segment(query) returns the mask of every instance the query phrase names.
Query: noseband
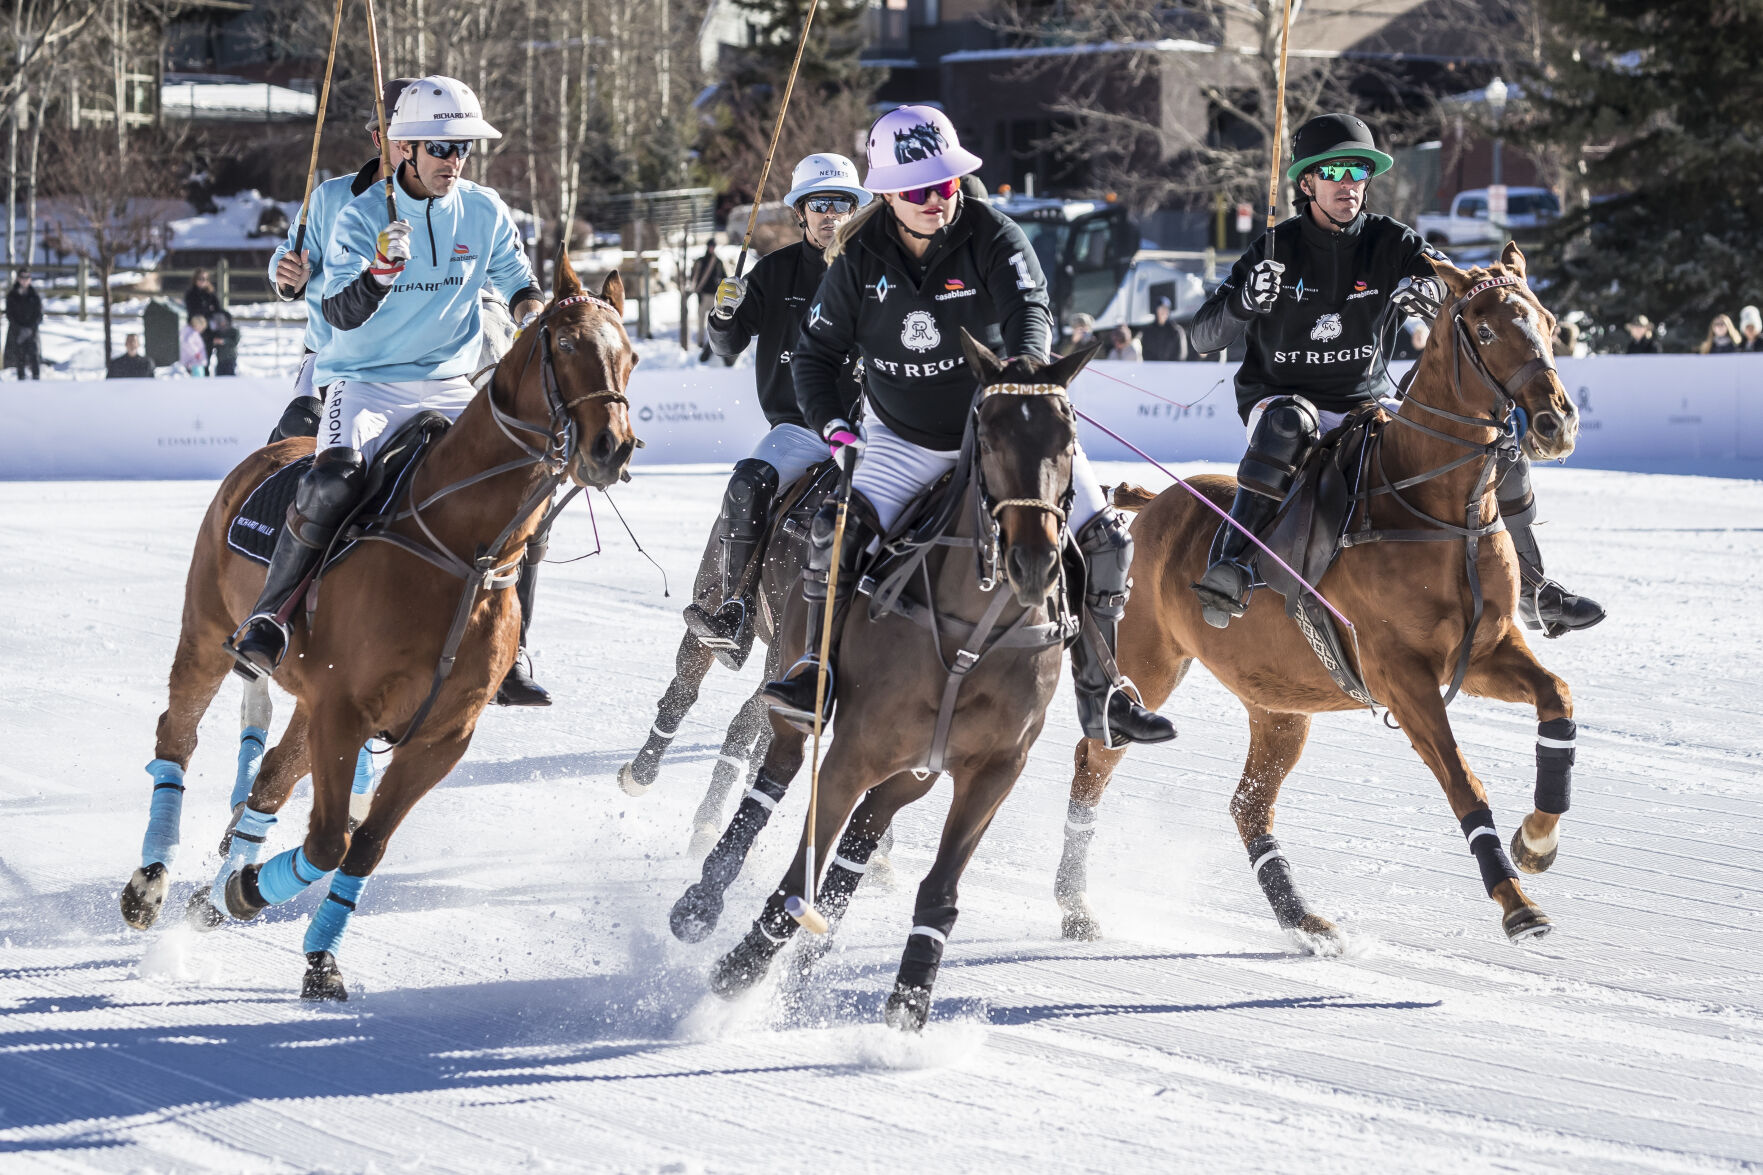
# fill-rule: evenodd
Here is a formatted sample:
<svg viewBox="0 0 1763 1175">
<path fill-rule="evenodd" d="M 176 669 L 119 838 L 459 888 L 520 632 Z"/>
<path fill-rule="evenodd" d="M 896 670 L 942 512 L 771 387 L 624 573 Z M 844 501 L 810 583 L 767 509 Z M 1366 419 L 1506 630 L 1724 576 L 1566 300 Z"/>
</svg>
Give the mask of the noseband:
<svg viewBox="0 0 1763 1175">
<path fill-rule="evenodd" d="M 582 402 L 601 399 L 628 405 L 628 396 L 616 387 L 594 389 L 564 401 L 556 373 L 550 320 L 559 312 L 571 306 L 586 303 L 614 309 L 608 301 L 586 292 L 553 302 L 532 326 L 539 333 L 534 345 L 530 350 L 514 385 L 517 392 L 530 367 L 535 353 L 540 356 L 541 380 L 550 412 L 547 426 L 532 425 L 501 409 L 496 402 L 494 378 L 490 385 L 489 403 L 498 428 L 528 457 L 522 464 L 542 463 L 557 481 L 577 454 L 579 442 L 571 409 Z M 545 439 L 544 448 L 536 448 L 515 435 L 515 431 Z"/>
</svg>

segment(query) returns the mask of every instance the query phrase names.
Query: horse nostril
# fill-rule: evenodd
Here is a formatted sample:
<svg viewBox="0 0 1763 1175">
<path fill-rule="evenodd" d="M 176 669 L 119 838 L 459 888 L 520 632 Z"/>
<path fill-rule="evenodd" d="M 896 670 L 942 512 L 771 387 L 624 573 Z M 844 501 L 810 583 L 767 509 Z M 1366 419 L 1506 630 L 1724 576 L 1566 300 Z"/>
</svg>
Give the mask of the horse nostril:
<svg viewBox="0 0 1763 1175">
<path fill-rule="evenodd" d="M 1545 413 L 1538 416 L 1533 423 L 1533 427 L 1540 436 L 1547 440 L 1554 440 L 1560 435 L 1561 423 L 1553 413 Z"/>
<path fill-rule="evenodd" d="M 610 427 L 602 429 L 596 436 L 590 450 L 590 456 L 595 463 L 604 466 L 616 451 L 616 439 Z"/>
</svg>

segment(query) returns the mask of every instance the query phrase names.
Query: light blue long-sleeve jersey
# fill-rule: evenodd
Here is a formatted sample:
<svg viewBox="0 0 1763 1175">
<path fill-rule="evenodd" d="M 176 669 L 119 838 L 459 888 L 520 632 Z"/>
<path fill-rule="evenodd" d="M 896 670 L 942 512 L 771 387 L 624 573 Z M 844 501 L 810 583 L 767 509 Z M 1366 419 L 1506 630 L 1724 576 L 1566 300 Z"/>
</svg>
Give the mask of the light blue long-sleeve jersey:
<svg viewBox="0 0 1763 1175">
<path fill-rule="evenodd" d="M 334 330 L 324 319 L 322 309 L 325 251 L 335 222 L 342 209 L 355 198 L 352 187 L 358 177 L 352 174 L 331 179 L 314 187 L 308 212 L 306 236 L 302 247 L 309 255 L 311 274 L 303 293 L 307 309 L 307 325 L 304 340 L 306 350 L 316 353 L 321 351 Z M 293 251 L 299 231 L 298 219 L 290 227 L 287 238 L 273 253 L 268 265 L 270 286 L 275 289 L 277 266 L 283 257 Z"/>
<path fill-rule="evenodd" d="M 316 361 L 313 383 L 322 387 L 340 379 L 368 382 L 395 382 L 449 378 L 471 373 L 477 365 L 481 347 L 479 291 L 487 282 L 506 300 L 536 284 L 512 215 L 495 191 L 460 179 L 446 197 L 425 201 L 409 195 L 401 181 L 395 184 L 398 216 L 411 224 L 411 259 L 371 316 L 356 329 L 334 329 Z M 363 275 L 376 253 L 378 235 L 387 223 L 383 187 L 377 185 L 347 205 L 338 216 L 326 250 L 323 297 L 331 299 Z"/>
</svg>

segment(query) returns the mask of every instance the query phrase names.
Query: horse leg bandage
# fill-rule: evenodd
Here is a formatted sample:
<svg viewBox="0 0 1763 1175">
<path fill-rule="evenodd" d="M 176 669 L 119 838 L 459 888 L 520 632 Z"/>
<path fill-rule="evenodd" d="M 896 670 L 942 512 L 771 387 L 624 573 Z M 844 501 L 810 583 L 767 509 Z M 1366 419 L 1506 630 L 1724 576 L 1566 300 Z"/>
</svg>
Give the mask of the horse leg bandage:
<svg viewBox="0 0 1763 1175">
<path fill-rule="evenodd" d="M 375 774 L 372 754 L 364 744 L 358 754 L 351 791 L 354 796 L 368 795 L 372 790 L 375 782 Z"/>
<path fill-rule="evenodd" d="M 1516 880 L 1517 874 L 1497 833 L 1491 811 L 1487 809 L 1479 809 L 1462 818 L 1460 824 L 1471 852 L 1475 858 L 1486 890 L 1491 897 L 1496 886 L 1507 880 Z"/>
<path fill-rule="evenodd" d="M 271 905 L 282 904 L 297 896 L 308 887 L 326 876 L 326 872 L 311 863 L 301 846 L 281 853 L 262 866 L 257 876 L 257 887 L 264 901 Z"/>
<path fill-rule="evenodd" d="M 958 909 L 953 905 L 919 908 L 914 915 L 914 923 L 904 950 L 897 980 L 898 985 L 927 991 L 934 985 L 947 941 L 958 916 Z"/>
<path fill-rule="evenodd" d="M 231 808 L 236 808 L 249 798 L 259 771 L 266 747 L 267 731 L 262 725 L 248 725 L 241 730 L 235 782 L 230 802 Z"/>
<path fill-rule="evenodd" d="M 1055 881 L 1055 896 L 1059 901 L 1080 897 L 1087 892 L 1087 854 L 1095 832 L 1096 807 L 1083 805 L 1073 799 L 1068 805 L 1064 836 L 1064 846 Z"/>
<path fill-rule="evenodd" d="M 863 835 L 849 828 L 844 833 L 829 863 L 817 896 L 822 912 L 835 927 L 846 910 L 852 897 L 868 868 L 868 863 L 879 843 L 879 837 Z"/>
<path fill-rule="evenodd" d="M 756 837 L 769 821 L 772 813 L 787 791 L 787 782 L 777 780 L 762 768 L 742 800 L 724 833 L 706 858 L 702 868 L 702 882 L 720 891 L 726 889 L 737 877 Z"/>
<path fill-rule="evenodd" d="M 1282 928 L 1296 929 L 1310 911 L 1296 889 L 1289 863 L 1285 857 L 1276 838 L 1270 833 L 1249 840 L 1246 846 L 1256 880 L 1273 909 Z"/>
<path fill-rule="evenodd" d="M 231 874 L 248 865 L 256 863 L 269 833 L 278 820 L 275 814 L 256 811 L 247 804 L 242 810 L 231 832 L 230 849 L 226 860 L 222 865 L 211 889 L 210 900 L 218 910 L 225 910 L 225 890 L 227 881 Z"/>
<path fill-rule="evenodd" d="M 338 871 L 333 874 L 327 897 L 314 914 L 304 938 L 303 950 L 307 953 L 318 951 L 336 952 L 344 931 L 356 907 L 367 878 L 354 876 Z"/>
<path fill-rule="evenodd" d="M 1537 777 L 1535 789 L 1535 806 L 1538 811 L 1550 814 L 1563 814 L 1569 810 L 1572 768 L 1575 761 L 1576 724 L 1571 718 L 1560 718 L 1539 723 L 1536 754 L 1537 764 Z"/>
<path fill-rule="evenodd" d="M 185 789 L 183 768 L 174 762 L 155 758 L 145 768 L 153 780 L 148 826 L 142 842 L 142 868 L 157 862 L 169 866 L 173 863 L 180 840 L 181 812 Z"/>
</svg>

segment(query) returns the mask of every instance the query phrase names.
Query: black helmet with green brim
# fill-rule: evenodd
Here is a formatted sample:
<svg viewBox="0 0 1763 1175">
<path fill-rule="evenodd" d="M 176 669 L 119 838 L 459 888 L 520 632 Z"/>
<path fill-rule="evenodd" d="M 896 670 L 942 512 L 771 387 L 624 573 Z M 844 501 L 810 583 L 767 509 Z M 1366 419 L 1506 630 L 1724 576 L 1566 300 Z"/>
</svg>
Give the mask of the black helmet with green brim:
<svg viewBox="0 0 1763 1175">
<path fill-rule="evenodd" d="M 1384 174 L 1393 167 L 1393 159 L 1375 147 L 1370 129 L 1362 120 L 1350 114 L 1336 113 L 1315 116 L 1296 131 L 1293 141 L 1294 161 L 1287 170 L 1287 179 L 1294 182 L 1312 166 L 1335 159 L 1350 158 L 1364 159 L 1371 164 L 1373 176 Z"/>
</svg>

